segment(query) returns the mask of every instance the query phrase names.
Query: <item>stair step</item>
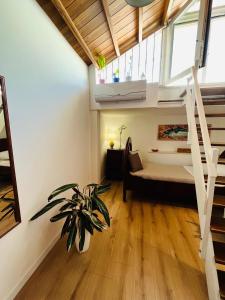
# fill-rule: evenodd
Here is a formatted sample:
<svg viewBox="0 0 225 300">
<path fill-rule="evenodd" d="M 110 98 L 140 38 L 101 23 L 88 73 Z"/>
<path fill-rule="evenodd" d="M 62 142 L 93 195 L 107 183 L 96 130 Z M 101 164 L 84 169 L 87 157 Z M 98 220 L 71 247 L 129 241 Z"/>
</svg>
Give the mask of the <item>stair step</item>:
<svg viewBox="0 0 225 300">
<path fill-rule="evenodd" d="M 213 242 L 215 242 L 224 243 L 225 245 L 225 235 L 220 233 L 216 233 L 212 232 L 212 236 Z"/>
<path fill-rule="evenodd" d="M 225 113 L 212 113 L 210 114 L 205 114 L 205 116 L 209 118 L 214 117 L 225 117 Z M 198 114 L 195 114 L 195 117 L 198 117 Z"/>
<path fill-rule="evenodd" d="M 225 299 L 225 272 L 221 271 L 216 272 L 218 273 L 218 277 L 220 290 L 220 295 L 222 299 Z"/>
<path fill-rule="evenodd" d="M 225 127 L 210 127 L 209 130 L 223 131 L 225 130 Z"/>
<path fill-rule="evenodd" d="M 218 162 L 218 164 L 223 165 L 225 165 L 225 159 L 219 159 Z M 202 163 L 206 163 L 206 158 L 204 157 L 202 157 Z"/>
<path fill-rule="evenodd" d="M 214 105 L 225 105 L 225 100 L 223 99 L 218 100 L 214 99 L 209 99 L 207 100 L 203 100 L 203 104 L 204 106 L 208 106 L 211 105 L 209 106 Z"/>
<path fill-rule="evenodd" d="M 224 243 L 214 242 L 213 243 L 214 247 L 215 259 L 216 263 L 219 264 L 225 265 L 225 245 Z"/>
<path fill-rule="evenodd" d="M 217 142 L 211 142 L 212 147 L 213 146 L 216 146 L 225 147 L 225 143 Z M 198 143 L 201 145 L 203 145 L 203 142 L 201 141 Z"/>
<path fill-rule="evenodd" d="M 221 233 L 225 233 L 225 220 L 224 218 L 212 217 L 211 222 L 211 230 L 212 232 Z"/>
<path fill-rule="evenodd" d="M 199 89 L 201 90 L 201 94 L 204 98 L 205 95 L 206 97 L 209 96 L 222 96 L 220 97 L 224 96 L 225 98 L 225 87 L 210 87 L 206 88 L 202 87 Z M 184 97 L 185 96 L 187 92 L 186 93 L 186 88 L 180 95 L 180 97 Z"/>
<path fill-rule="evenodd" d="M 217 207 L 224 207 L 225 209 L 225 196 L 223 195 L 214 195 L 214 198 L 213 205 Z"/>
</svg>

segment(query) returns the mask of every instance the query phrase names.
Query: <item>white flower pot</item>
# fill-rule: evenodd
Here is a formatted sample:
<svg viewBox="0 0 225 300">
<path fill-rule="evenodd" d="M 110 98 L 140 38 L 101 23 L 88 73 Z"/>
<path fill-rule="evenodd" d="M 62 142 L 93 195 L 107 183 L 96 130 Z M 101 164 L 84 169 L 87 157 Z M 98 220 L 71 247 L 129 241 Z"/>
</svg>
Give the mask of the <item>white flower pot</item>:
<svg viewBox="0 0 225 300">
<path fill-rule="evenodd" d="M 79 246 L 80 238 L 79 233 L 78 231 L 76 237 L 75 242 L 78 253 L 83 253 L 87 251 L 89 249 L 90 241 L 91 234 L 86 230 L 85 231 L 85 237 L 84 246 L 82 251 L 79 250 Z"/>
</svg>

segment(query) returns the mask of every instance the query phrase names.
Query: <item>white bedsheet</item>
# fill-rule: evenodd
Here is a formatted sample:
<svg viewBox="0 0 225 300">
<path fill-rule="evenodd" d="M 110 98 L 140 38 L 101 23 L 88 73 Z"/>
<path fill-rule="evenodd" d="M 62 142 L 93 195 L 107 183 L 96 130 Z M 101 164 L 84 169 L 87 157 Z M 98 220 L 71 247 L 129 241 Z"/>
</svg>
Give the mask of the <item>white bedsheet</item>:
<svg viewBox="0 0 225 300">
<path fill-rule="evenodd" d="M 217 165 L 217 176 L 225 176 L 225 165 Z M 193 176 L 193 166 L 185 166 L 184 168 Z M 207 165 L 205 164 L 203 164 L 203 167 L 204 175 L 208 175 L 207 170 Z"/>
<path fill-rule="evenodd" d="M 10 160 L 0 160 L 0 166 L 9 167 L 10 167 Z"/>
<path fill-rule="evenodd" d="M 141 177 L 144 179 L 156 180 L 172 182 L 176 182 L 193 184 L 194 183 L 194 179 L 190 172 L 187 171 L 184 167 L 185 166 L 174 165 L 162 164 L 150 162 L 144 162 L 143 165 L 143 170 L 142 170 L 135 172 L 130 172 L 132 176 L 136 176 Z"/>
</svg>

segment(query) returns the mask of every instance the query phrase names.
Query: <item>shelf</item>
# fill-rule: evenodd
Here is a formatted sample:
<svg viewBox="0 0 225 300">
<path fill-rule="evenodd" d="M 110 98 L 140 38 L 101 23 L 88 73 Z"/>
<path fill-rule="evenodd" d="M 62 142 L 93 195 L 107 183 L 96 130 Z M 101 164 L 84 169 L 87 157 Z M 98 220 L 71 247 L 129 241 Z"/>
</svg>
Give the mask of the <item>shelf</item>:
<svg viewBox="0 0 225 300">
<path fill-rule="evenodd" d="M 166 151 L 162 150 L 160 150 L 156 152 L 155 152 L 151 150 L 149 151 L 148 152 L 148 153 L 161 154 L 180 154 L 189 155 L 192 153 L 181 152 L 173 151 L 171 150 L 172 151 L 167 150 L 169 151 L 164 150 Z"/>
</svg>

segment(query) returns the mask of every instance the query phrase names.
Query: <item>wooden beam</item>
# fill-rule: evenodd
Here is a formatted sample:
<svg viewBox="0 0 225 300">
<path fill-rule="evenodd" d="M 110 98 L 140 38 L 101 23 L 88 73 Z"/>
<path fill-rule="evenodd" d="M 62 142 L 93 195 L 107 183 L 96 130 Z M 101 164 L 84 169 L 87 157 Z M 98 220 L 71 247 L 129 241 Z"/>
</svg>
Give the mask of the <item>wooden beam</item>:
<svg viewBox="0 0 225 300">
<path fill-rule="evenodd" d="M 172 8 L 174 0 L 165 0 L 165 2 L 163 14 L 162 21 L 162 25 L 167 25 L 168 21 Z"/>
<path fill-rule="evenodd" d="M 111 19 L 111 17 L 109 9 L 108 0 L 101 0 L 101 1 L 105 15 L 108 25 L 111 36 L 115 50 L 117 57 L 120 56 L 120 52 L 117 39 L 115 35 Z"/>
<path fill-rule="evenodd" d="M 143 35 L 143 8 L 141 7 L 139 8 L 138 9 L 138 42 L 140 43 L 142 41 Z"/>
<path fill-rule="evenodd" d="M 84 40 L 76 26 L 61 1 L 62 0 L 51 0 L 53 4 L 56 8 L 61 16 L 64 20 L 67 25 L 79 43 L 81 47 L 82 47 L 86 54 L 94 65 L 94 66 L 98 68 L 98 65 L 92 53 Z"/>
</svg>

